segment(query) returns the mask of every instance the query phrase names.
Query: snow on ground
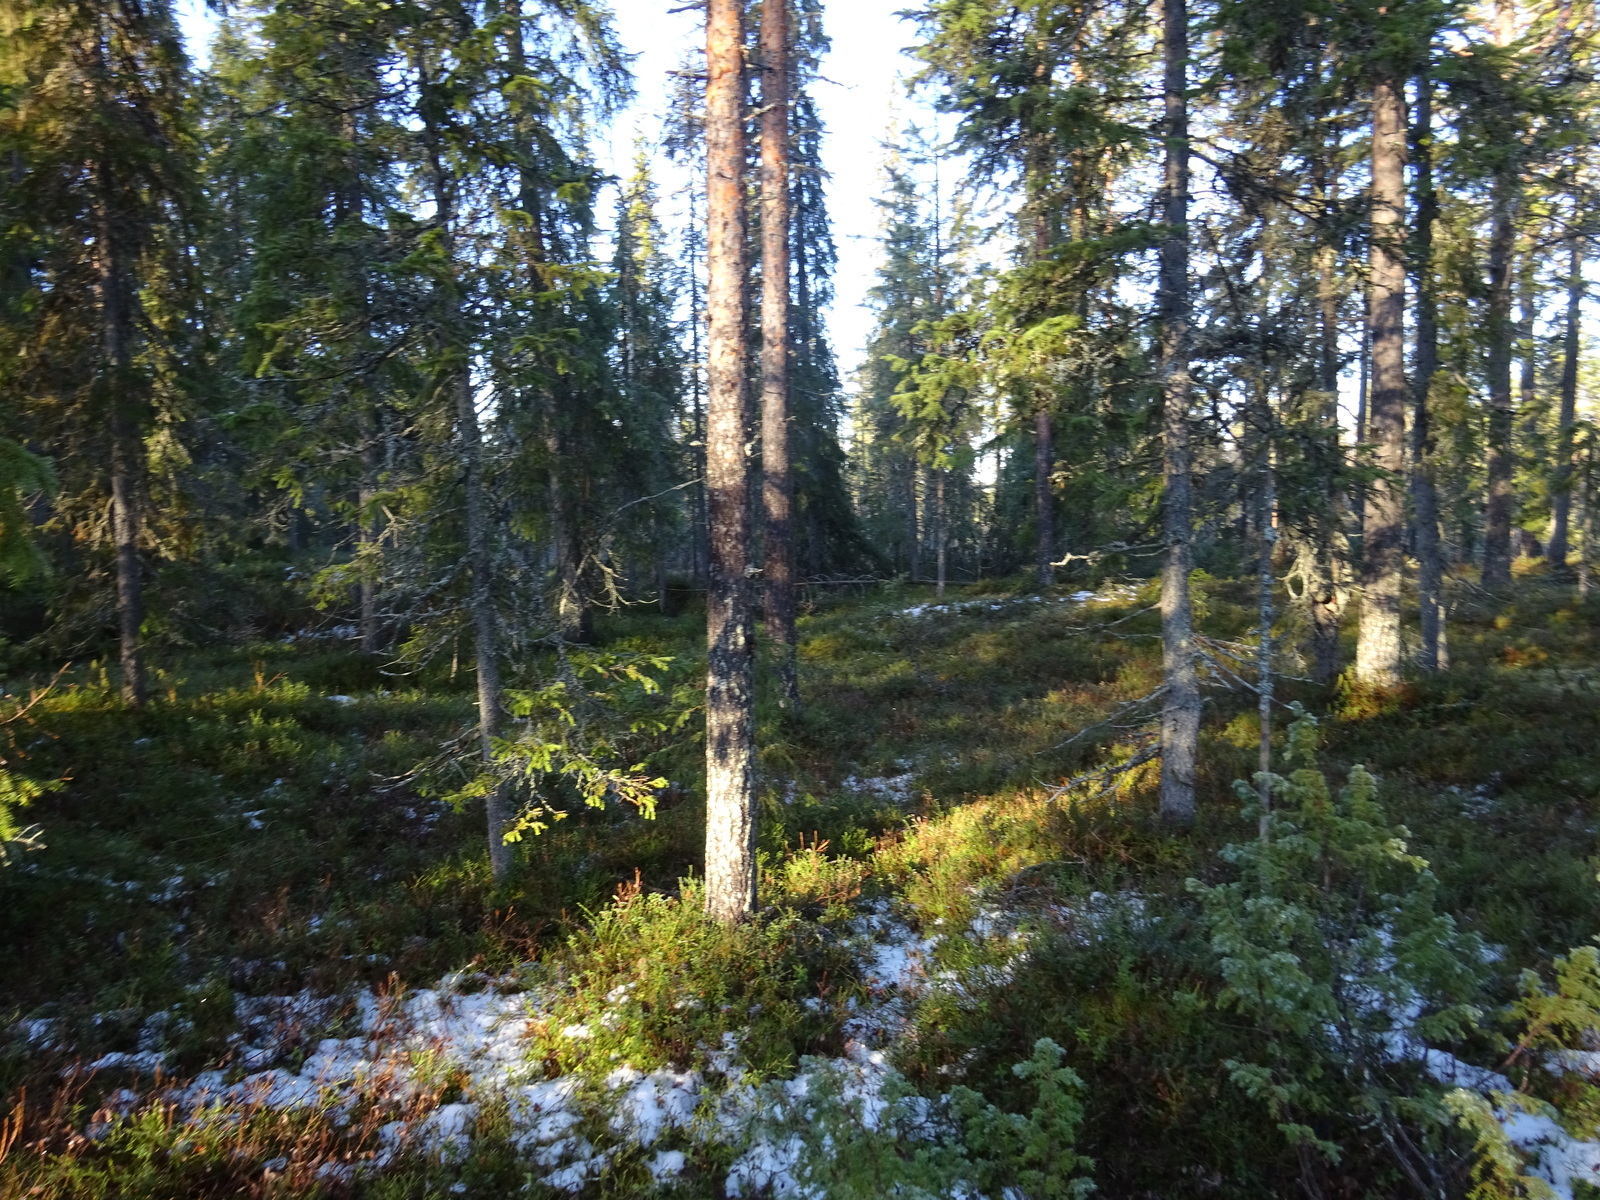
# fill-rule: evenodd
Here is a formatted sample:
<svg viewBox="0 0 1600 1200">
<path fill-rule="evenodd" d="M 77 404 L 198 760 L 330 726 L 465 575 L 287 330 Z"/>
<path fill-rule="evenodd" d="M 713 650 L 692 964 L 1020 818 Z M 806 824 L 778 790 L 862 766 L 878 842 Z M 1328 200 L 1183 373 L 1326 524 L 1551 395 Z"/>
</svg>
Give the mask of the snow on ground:
<svg viewBox="0 0 1600 1200">
<path fill-rule="evenodd" d="M 380 1128 L 369 1167 L 379 1169 L 404 1150 L 417 1150 L 451 1163 L 467 1154 L 474 1125 L 486 1102 L 505 1101 L 515 1145 L 553 1188 L 575 1192 L 600 1173 L 622 1144 L 649 1150 L 673 1131 L 702 1142 L 717 1142 L 740 1150 L 730 1174 L 729 1194 L 801 1195 L 790 1150 L 752 1132 L 759 1118 L 771 1114 L 771 1090 L 744 1080 L 734 1034 L 706 1055 L 706 1070 L 677 1072 L 618 1065 L 596 1087 L 575 1077 L 544 1078 L 544 1066 L 529 1053 L 536 1027 L 549 1015 L 548 997 L 537 990 L 511 990 L 514 981 L 450 976 L 436 987 L 383 996 L 366 989 L 349 998 L 296 995 L 236 998 L 234 1070 L 213 1069 L 178 1084 L 160 1081 L 167 1055 L 155 1047 L 110 1053 L 89 1064 L 92 1070 L 125 1070 L 157 1076 L 157 1095 L 185 1111 L 317 1109 L 341 1125 L 366 1098 L 403 1104 L 443 1071 L 463 1080 L 460 1099 L 412 1120 L 394 1120 Z M 906 1026 L 915 994 L 928 983 L 935 939 L 921 937 L 881 903 L 855 920 L 849 936 L 868 991 L 845 1020 L 846 1054 L 780 1085 L 793 1100 L 803 1100 L 818 1069 L 843 1079 L 842 1094 L 872 1112 L 888 1068 L 885 1050 Z M 662 1181 L 683 1171 L 689 1159 L 680 1149 L 659 1149 L 646 1165 Z M 41 1019 L 20 1023 L 14 1032 L 41 1049 L 54 1044 L 56 1023 Z M 173 1018 L 164 1011 L 146 1020 L 140 1047 L 159 1045 Z M 121 1088 L 105 1107 L 113 1114 L 130 1111 L 142 1097 Z M 358 1167 L 330 1161 L 321 1171 L 330 1178 L 349 1179 Z M 599 1127 L 616 1137 L 618 1145 L 598 1149 L 585 1134 Z M 567 1037 L 593 1033 L 586 1025 L 563 1030 Z"/>
<path fill-rule="evenodd" d="M 704 1071 L 641 1070 L 622 1063 L 597 1084 L 571 1076 L 547 1078 L 529 1043 L 549 1011 L 548 996 L 512 981 L 454 974 L 433 988 L 382 996 L 368 990 L 349 998 L 298 995 L 236 998 L 235 1071 L 210 1070 L 160 1093 L 184 1109 L 319 1109 L 341 1124 L 364 1097 L 404 1102 L 445 1069 L 464 1081 L 459 1099 L 409 1121 L 396 1119 L 381 1128 L 369 1168 L 381 1168 L 402 1151 L 419 1151 L 453 1163 L 466 1157 L 477 1117 L 487 1102 L 505 1101 L 513 1143 L 549 1186 L 574 1193 L 597 1176 L 624 1146 L 649 1151 L 670 1134 L 735 1150 L 727 1178 L 728 1196 L 810 1197 L 799 1164 L 805 1142 L 796 1134 L 820 1085 L 846 1104 L 869 1130 L 882 1118 L 893 1044 L 907 1029 L 917 1000 L 931 988 L 965 997 L 973 985 L 1002 983 L 1029 952 L 1029 937 L 1014 911 L 984 905 L 960 931 L 918 933 L 886 901 L 876 901 L 852 922 L 847 940 L 867 993 L 844 1018 L 845 1053 L 836 1059 L 810 1060 L 793 1079 L 760 1084 L 746 1079 L 739 1065 L 737 1034 L 725 1034 L 721 1048 L 706 1048 Z M 1409 1031 L 1417 1012 L 1399 1012 L 1388 1050 L 1396 1058 L 1417 1062 L 1442 1084 L 1485 1094 L 1504 1129 L 1562 1200 L 1571 1200 L 1575 1180 L 1600 1183 L 1600 1144 L 1571 1137 L 1551 1116 L 1510 1107 L 1495 1096 L 1513 1090 L 1505 1077 L 1425 1045 Z M 1069 936 L 1086 942 L 1109 919 L 1146 919 L 1142 896 L 1095 893 L 1072 905 L 1052 906 L 1038 914 Z M 90 1066 L 156 1074 L 166 1062 L 159 1045 L 173 1014 L 157 1013 L 146 1022 L 138 1050 L 105 1055 Z M 961 972 L 937 968 L 933 959 L 942 938 L 956 936 L 999 944 L 1002 959 Z M 644 1164 L 663 1183 L 684 1171 L 689 1158 L 681 1149 L 659 1148 Z M 42 1049 L 57 1043 L 56 1022 L 37 1018 L 17 1024 L 13 1032 Z M 914 1100 L 911 1125 L 930 1130 L 938 1120 L 939 1101 Z M 1570 1052 L 1559 1061 L 1568 1069 L 1600 1074 L 1600 1053 Z M 142 1098 L 124 1087 L 102 1105 L 112 1115 L 131 1111 Z M 321 1173 L 348 1180 L 358 1167 L 329 1162 Z M 602 1129 L 614 1144 L 597 1148 L 589 1137 Z M 593 1036 L 584 1024 L 561 1031 L 566 1037 Z M 285 1065 L 309 1049 L 297 1067 Z"/>
<path fill-rule="evenodd" d="M 931 615 L 973 613 L 988 611 L 1000 611 L 1032 604 L 1059 604 L 1124 603 L 1137 597 L 1137 589 L 1127 585 L 1111 585 L 1099 591 L 1080 590 L 1066 596 L 1053 598 L 1038 595 L 992 600 L 953 601 L 942 603 L 925 603 L 898 610 L 898 615 L 916 618 Z"/>
<path fill-rule="evenodd" d="M 853 774 L 842 780 L 840 786 L 843 790 L 882 799 L 899 806 L 909 805 L 915 798 L 914 789 L 916 774 L 914 770 L 906 770 L 894 775 L 862 777 Z M 901 760 L 895 764 L 908 769 L 912 764 L 907 760 Z"/>
</svg>

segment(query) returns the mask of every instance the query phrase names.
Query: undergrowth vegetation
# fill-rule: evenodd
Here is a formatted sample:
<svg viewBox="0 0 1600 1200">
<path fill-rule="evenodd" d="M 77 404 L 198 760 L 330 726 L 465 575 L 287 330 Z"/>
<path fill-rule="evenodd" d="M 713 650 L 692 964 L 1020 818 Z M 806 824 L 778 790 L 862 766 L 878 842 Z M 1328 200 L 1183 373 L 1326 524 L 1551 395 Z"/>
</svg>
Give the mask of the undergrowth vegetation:
<svg viewBox="0 0 1600 1200">
<path fill-rule="evenodd" d="M 1452 670 L 1379 695 L 1284 684 L 1308 714 L 1284 740 L 1268 838 L 1231 787 L 1256 769 L 1256 697 L 1217 678 L 1207 695 L 1199 823 L 1176 837 L 1155 819 L 1155 762 L 1094 774 L 1141 758 L 1147 699 L 1159 683 L 1158 619 L 1148 586 L 1084 604 L 973 588 L 946 612 L 920 612 L 906 588 L 820 604 L 800 621 L 804 709 L 792 714 L 762 696 L 761 918 L 730 930 L 703 920 L 697 876 L 703 829 L 696 722 L 698 618 L 626 611 L 600 623 L 600 653 L 649 664 L 659 686 L 639 694 L 614 742 L 652 784 L 651 805 L 590 804 L 560 773 L 523 771 L 521 800 L 565 815 L 521 842 L 511 881 L 491 887 L 478 807 L 427 773 L 474 721 L 468 672 L 389 676 L 382 662 L 316 639 L 193 652 L 170 671 L 145 709 L 125 708 L 96 664 L 9 682 L 6 769 L 59 788 L 28 793 L 43 844 L 0 872 L 0 1015 L 10 1031 L 1 1060 L 0 1196 L 620 1195 L 760 1193 L 759 1145 L 807 1149 L 790 1182 L 839 1196 L 979 1189 L 987 1194 L 1149 1196 L 1532 1195 L 1532 1168 L 1492 1114 L 1518 1105 L 1581 1139 L 1595 1136 L 1594 1087 L 1549 1056 L 1588 1052 L 1595 1028 L 1600 708 L 1599 608 L 1530 578 L 1510 606 L 1468 595 L 1451 616 Z M 435 990 L 527 1017 L 514 1048 L 519 1086 L 500 1096 L 444 1044 L 410 1043 L 393 1068 L 301 1106 L 189 1104 L 175 1097 L 207 1071 L 221 1090 L 269 1066 L 292 1073 Z M 647 1139 L 616 1124 L 619 1095 L 649 1071 L 683 1084 Z M 1253 584 L 1203 581 L 1203 629 L 1215 639 L 1248 635 Z M 331 1002 L 265 1035 L 248 1027 L 249 1003 L 299 995 Z M 1438 1057 L 1503 1075 L 1504 1088 L 1456 1089 L 1430 1072 Z M 546 1139 L 516 1106 L 565 1087 L 560 1129 Z M 554 1148 L 583 1143 L 589 1166 L 566 1177 Z M 760 1119 L 736 1131 L 727 1106 L 739 1087 Z M 394 1131 L 428 1124 L 453 1135 L 407 1141 Z"/>
</svg>

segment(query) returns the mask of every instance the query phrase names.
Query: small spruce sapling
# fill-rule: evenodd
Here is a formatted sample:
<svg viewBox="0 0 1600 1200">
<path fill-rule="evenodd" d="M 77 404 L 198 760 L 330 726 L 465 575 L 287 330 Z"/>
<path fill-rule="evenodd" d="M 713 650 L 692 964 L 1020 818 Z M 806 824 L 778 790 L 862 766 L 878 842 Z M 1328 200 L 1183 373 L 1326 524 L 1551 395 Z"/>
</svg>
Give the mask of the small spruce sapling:
<svg viewBox="0 0 1600 1200">
<path fill-rule="evenodd" d="M 1234 1082 L 1267 1107 L 1309 1173 L 1318 1158 L 1337 1163 L 1342 1149 L 1329 1135 L 1339 1123 L 1354 1121 L 1364 1139 L 1375 1135 L 1421 1192 L 1441 1195 L 1445 1173 L 1433 1141 L 1450 1119 L 1422 1069 L 1427 1042 L 1457 1038 L 1474 1026 L 1479 1014 L 1468 1001 L 1476 993 L 1483 956 L 1481 941 L 1436 909 L 1437 882 L 1424 860 L 1407 852 L 1407 829 L 1387 823 L 1373 776 L 1358 764 L 1336 794 L 1317 765 L 1317 722 L 1296 704 L 1285 756 L 1293 771 L 1234 785 L 1252 821 L 1262 817 L 1257 789 L 1263 782 L 1274 800 L 1260 839 L 1225 847 L 1221 856 L 1239 870 L 1234 881 L 1210 887 L 1190 879 L 1189 886 L 1200 898 L 1224 983 L 1223 1001 L 1257 1024 L 1262 1034 L 1258 1055 L 1226 1064 Z"/>
</svg>

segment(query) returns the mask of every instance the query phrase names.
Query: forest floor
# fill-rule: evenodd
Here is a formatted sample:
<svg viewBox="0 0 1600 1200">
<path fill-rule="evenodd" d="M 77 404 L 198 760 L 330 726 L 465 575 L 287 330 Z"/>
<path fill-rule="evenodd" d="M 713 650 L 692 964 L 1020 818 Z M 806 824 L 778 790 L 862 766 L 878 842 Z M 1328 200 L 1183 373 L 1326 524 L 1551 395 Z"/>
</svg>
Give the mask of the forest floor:
<svg viewBox="0 0 1600 1200">
<path fill-rule="evenodd" d="M 1306 1159 L 1224 1069 L 1256 1033 L 1229 1007 L 1189 881 L 1228 878 L 1222 847 L 1254 835 L 1231 785 L 1256 769 L 1256 696 L 1223 670 L 1208 685 L 1198 823 L 1188 834 L 1163 829 L 1154 816 L 1155 761 L 1062 788 L 1088 771 L 1140 757 L 1161 672 L 1152 584 L 1110 582 L 1042 597 L 994 585 L 957 589 L 944 602 L 906 586 L 820 602 L 801 621 L 802 712 L 761 700 L 761 919 L 728 930 L 702 920 L 695 879 L 703 835 L 695 743 L 664 740 L 647 765 L 671 781 L 652 820 L 627 807 L 583 808 L 521 845 L 514 880 L 491 889 L 480 813 L 424 795 L 411 772 L 471 725 L 468 675 L 389 676 L 378 661 L 316 636 L 173 655 L 147 708 L 126 709 L 97 667 L 70 669 L 9 730 L 28 774 L 67 782 L 26 809 L 46 846 L 0 874 L 0 1197 L 880 1195 L 905 1167 L 907 1137 L 940 1138 L 942 1097 L 975 1088 L 993 1121 L 1015 1112 L 1045 1134 L 1036 1086 L 1012 1071 L 1049 1036 L 1083 1081 L 1078 1170 L 1109 1196 L 1277 1196 L 1298 1190 Z M 1541 969 L 1600 932 L 1600 604 L 1530 575 L 1507 598 L 1463 590 L 1451 619 L 1452 671 L 1376 696 L 1289 680 L 1280 691 L 1320 717 L 1325 769 L 1338 782 L 1359 762 L 1379 776 L 1381 803 L 1437 877 L 1438 906 L 1494 948 L 1483 1003 L 1509 1002 L 1523 968 Z M 665 693 L 693 694 L 703 618 L 636 609 L 598 622 L 605 648 L 670 657 Z M 1253 583 L 1202 579 L 1196 609 L 1218 655 L 1251 636 Z M 1318 1170 L 1326 1195 L 1409 1195 L 1379 1154 L 1356 1148 Z M 1487 1033 L 1435 1049 L 1468 1076 L 1504 1057 Z M 1572 1142 L 1570 1169 L 1600 1161 Z M 886 1127 L 900 1132 L 899 1151 L 871 1139 Z M 20 708 L 31 681 L 7 681 Z"/>
</svg>

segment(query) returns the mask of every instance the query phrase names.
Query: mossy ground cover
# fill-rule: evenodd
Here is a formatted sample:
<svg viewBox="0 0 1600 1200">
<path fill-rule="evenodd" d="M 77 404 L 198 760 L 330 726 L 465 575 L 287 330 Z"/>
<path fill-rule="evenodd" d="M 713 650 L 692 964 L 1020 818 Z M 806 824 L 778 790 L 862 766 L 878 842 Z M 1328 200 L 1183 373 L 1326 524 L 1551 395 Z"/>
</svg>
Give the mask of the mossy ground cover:
<svg viewBox="0 0 1600 1200">
<path fill-rule="evenodd" d="M 925 996 L 896 1055 L 909 1080 L 931 1092 L 963 1082 L 1002 1104 L 1023 1101 L 1011 1067 L 1049 1036 L 1086 1082 L 1080 1147 L 1105 1195 L 1279 1195 L 1297 1189 L 1307 1167 L 1220 1066 L 1252 1043 L 1253 1028 L 1220 1002 L 1216 968 L 1186 880 L 1228 877 L 1216 851 L 1251 834 L 1229 785 L 1255 769 L 1255 695 L 1218 684 L 1208 691 L 1199 822 L 1176 836 L 1154 818 L 1155 763 L 1061 794 L 1059 783 L 1142 747 L 1135 702 L 1159 684 L 1158 624 L 1148 584 L 1090 603 L 1034 598 L 993 585 L 958 591 L 943 612 L 919 589 L 895 588 L 818 605 L 800 621 L 804 710 L 794 715 L 761 698 L 763 919 L 732 933 L 704 925 L 693 906 L 701 835 L 698 746 L 691 734 L 661 739 L 648 766 L 671 781 L 651 821 L 629 808 L 585 808 L 522 845 L 513 881 L 491 889 L 479 812 L 452 810 L 421 790 L 413 772 L 471 726 L 468 674 L 387 675 L 383 663 L 318 641 L 231 647 L 174 659 L 145 710 L 127 710 L 95 667 L 70 669 L 12 730 L 27 773 L 68 782 L 29 807 L 48 847 L 0 875 L 0 1017 L 52 1021 L 54 1049 L 13 1038 L 0 1067 L 11 1122 L 0 1136 L 0 1194 L 142 1196 L 346 1193 L 503 1195 L 536 1183 L 495 1110 L 483 1110 L 465 1162 L 399 1157 L 384 1170 L 345 1179 L 313 1168 L 359 1155 L 399 1103 L 375 1100 L 337 1127 L 314 1112 L 256 1112 L 208 1134 L 155 1101 L 148 1077 L 111 1069 L 87 1078 L 69 1069 L 113 1051 L 135 1052 L 152 1012 L 171 1012 L 165 1069 L 175 1077 L 233 1063 L 236 996 L 428 988 L 449 972 L 551 988 L 549 1031 L 528 1048 L 548 1074 L 596 1079 L 619 1064 L 684 1069 L 735 1033 L 749 1072 L 780 1078 L 805 1054 L 837 1054 L 852 1005 L 869 989 L 843 948 L 852 918 L 879 901 L 937 943 L 936 962 L 962 983 Z M 1280 695 L 1323 715 L 1325 765 L 1335 779 L 1359 761 L 1380 776 L 1384 803 L 1439 878 L 1441 907 L 1501 950 L 1484 999 L 1510 998 L 1517 969 L 1543 966 L 1599 929 L 1600 803 L 1600 606 L 1532 577 L 1507 601 L 1472 592 L 1453 613 L 1450 672 L 1377 696 L 1286 680 Z M 696 687 L 698 618 L 632 611 L 599 622 L 606 647 L 672 657 L 671 687 Z M 1328 1194 L 1405 1194 L 1353 1117 L 1325 1129 L 1348 1153 L 1321 1173 Z M 1209 579 L 1201 587 L 1204 631 L 1223 640 L 1248 634 L 1254 585 Z M 657 1186 L 638 1153 L 620 1148 L 588 1193 L 633 1196 Z M 716 1156 L 689 1165 L 680 1194 L 718 1194 Z M 434 1091 L 407 1096 L 408 1112 L 451 1101 L 447 1070 Z M 123 1120 L 106 1120 L 105 1102 L 123 1087 L 140 1097 Z M 560 1039 L 557 1031 L 588 1023 L 598 1036 Z M 7 681 L 19 704 L 31 681 Z M 85 1136 L 98 1111 L 107 1135 Z"/>
</svg>

